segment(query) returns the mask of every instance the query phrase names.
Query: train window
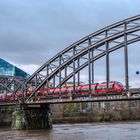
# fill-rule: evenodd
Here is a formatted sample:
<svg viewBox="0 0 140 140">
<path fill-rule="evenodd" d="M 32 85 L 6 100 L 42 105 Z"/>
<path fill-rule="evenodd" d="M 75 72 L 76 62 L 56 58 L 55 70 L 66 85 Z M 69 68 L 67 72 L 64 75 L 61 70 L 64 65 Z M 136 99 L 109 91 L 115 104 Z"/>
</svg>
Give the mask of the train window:
<svg viewBox="0 0 140 140">
<path fill-rule="evenodd" d="M 98 84 L 97 89 L 106 89 L 107 87 L 106 83 L 105 85 L 99 85 Z M 109 84 L 108 88 L 113 88 L 114 86 L 114 84 Z M 95 88 L 96 88 L 96 87 L 95 86 Z"/>
<path fill-rule="evenodd" d="M 82 88 L 81 90 L 80 88 L 79 92 L 83 92 Z"/>
<path fill-rule="evenodd" d="M 53 93 L 58 94 L 59 94 L 59 91 L 57 91 Z"/>
<path fill-rule="evenodd" d="M 48 94 L 52 94 L 52 92 L 48 91 Z"/>
<path fill-rule="evenodd" d="M 75 92 L 77 93 L 81 90 L 78 89 L 76 89 Z"/>
<path fill-rule="evenodd" d="M 108 87 L 105 85 L 101 85 L 96 87 L 98 88 L 96 89 L 106 89 Z"/>
<path fill-rule="evenodd" d="M 123 87 L 123 84 L 117 81 L 111 81 L 115 84 L 117 84 Z"/>
<path fill-rule="evenodd" d="M 88 91 L 89 89 L 90 88 L 87 88 L 83 89 L 83 91 Z"/>
<path fill-rule="evenodd" d="M 104 85 L 100 87 L 103 89 L 106 89 L 107 87 L 108 86 Z"/>
<path fill-rule="evenodd" d="M 123 84 L 119 82 L 117 82 L 119 85 L 123 87 Z"/>
<path fill-rule="evenodd" d="M 64 94 L 65 92 L 66 91 L 61 91 L 58 93 Z"/>
</svg>

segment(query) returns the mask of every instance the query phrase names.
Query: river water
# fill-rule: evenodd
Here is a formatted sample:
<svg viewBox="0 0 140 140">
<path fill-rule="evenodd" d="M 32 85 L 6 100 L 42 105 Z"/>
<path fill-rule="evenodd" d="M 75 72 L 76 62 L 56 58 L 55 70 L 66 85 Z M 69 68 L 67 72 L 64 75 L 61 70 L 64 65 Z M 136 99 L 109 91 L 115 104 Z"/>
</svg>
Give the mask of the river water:
<svg viewBox="0 0 140 140">
<path fill-rule="evenodd" d="M 0 128 L 0 140 L 140 140 L 140 122 L 123 122 L 125 123 L 119 122 L 121 123 L 94 123 L 74 124 L 63 124 L 53 125 L 53 129 L 51 130 L 39 130 L 21 131 L 11 130 L 11 129 L 6 127 L 4 128 Z"/>
</svg>

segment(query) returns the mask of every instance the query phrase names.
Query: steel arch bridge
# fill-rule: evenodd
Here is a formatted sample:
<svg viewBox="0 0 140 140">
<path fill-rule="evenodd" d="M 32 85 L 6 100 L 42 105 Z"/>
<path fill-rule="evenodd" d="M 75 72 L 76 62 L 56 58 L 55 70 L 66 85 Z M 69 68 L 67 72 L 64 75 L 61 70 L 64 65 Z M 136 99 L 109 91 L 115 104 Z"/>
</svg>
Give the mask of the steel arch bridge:
<svg viewBox="0 0 140 140">
<path fill-rule="evenodd" d="M 25 82 L 17 84 L 16 88 L 11 92 L 18 96 L 17 91 L 22 91 L 25 95 L 22 97 L 18 97 L 19 101 L 28 102 L 36 100 L 40 89 L 46 89 L 46 97 L 47 95 L 47 91 L 51 88 L 59 88 L 61 91 L 61 88 L 68 85 L 69 81 L 73 84 L 73 95 L 76 88 L 76 86 L 81 84 L 81 76 L 84 69 L 87 71 L 87 76 L 89 88 L 89 97 L 91 94 L 91 84 L 95 83 L 95 75 L 94 71 L 95 67 L 94 63 L 100 59 L 105 58 L 106 79 L 107 87 L 109 86 L 110 76 L 110 54 L 123 47 L 124 55 L 124 71 L 125 75 L 124 78 L 125 84 L 125 88 L 128 92 L 129 88 L 128 57 L 128 45 L 132 44 L 136 42 L 140 41 L 140 15 L 139 15 L 120 21 L 114 24 L 108 26 L 85 37 L 78 41 L 74 43 L 57 54 L 44 64 L 28 78 Z M 61 98 L 61 93 L 58 91 L 60 93 L 59 95 Z M 49 86 L 51 82 L 51 87 Z M 31 93 L 30 95 L 27 93 Z"/>
<path fill-rule="evenodd" d="M 23 84 L 27 79 L 28 78 L 25 78 L 17 76 L 0 76 L 0 94 L 1 92 L 4 96 L 5 97 L 9 95 L 9 94 L 13 94 L 14 92 L 14 90 L 16 90 L 18 86 Z M 16 98 L 20 98 L 19 97 L 16 93 L 15 96 Z"/>
</svg>

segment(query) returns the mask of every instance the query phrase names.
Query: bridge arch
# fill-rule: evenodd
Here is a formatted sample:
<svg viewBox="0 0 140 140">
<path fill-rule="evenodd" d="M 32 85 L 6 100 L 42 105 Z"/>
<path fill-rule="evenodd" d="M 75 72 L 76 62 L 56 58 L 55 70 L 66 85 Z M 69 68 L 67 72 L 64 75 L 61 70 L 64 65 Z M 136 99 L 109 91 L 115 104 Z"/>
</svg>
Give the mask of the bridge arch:
<svg viewBox="0 0 140 140">
<path fill-rule="evenodd" d="M 107 84 L 110 80 L 109 69 L 109 54 L 114 51 L 115 51 L 120 48 L 124 47 L 125 69 L 125 85 L 127 90 L 129 88 L 128 69 L 128 56 L 127 45 L 140 41 L 140 15 L 138 15 L 121 21 L 106 27 L 98 31 L 87 36 L 66 48 L 57 54 L 44 64 L 30 77 L 22 85 L 18 86 L 16 90 L 14 92 L 16 93 L 20 88 L 24 89 L 23 92 L 27 93 L 29 88 L 31 85 L 31 81 L 34 81 L 34 84 L 32 86 L 32 94 L 25 100 L 28 101 L 35 96 L 37 92 L 40 88 L 45 87 L 47 90 L 49 87 L 49 82 L 51 82 L 53 87 L 57 87 L 61 88 L 71 77 L 73 77 L 73 81 L 74 87 L 75 89 L 75 75 L 79 76 L 80 71 L 87 66 L 88 66 L 89 72 L 89 87 L 94 81 L 94 75 L 93 71 L 94 65 L 94 61 L 98 60 L 104 56 L 106 57 L 106 80 Z M 95 50 L 100 52 L 94 55 Z M 78 79 L 78 85 L 80 82 L 78 77 Z M 72 69 L 69 72 L 68 69 Z"/>
</svg>

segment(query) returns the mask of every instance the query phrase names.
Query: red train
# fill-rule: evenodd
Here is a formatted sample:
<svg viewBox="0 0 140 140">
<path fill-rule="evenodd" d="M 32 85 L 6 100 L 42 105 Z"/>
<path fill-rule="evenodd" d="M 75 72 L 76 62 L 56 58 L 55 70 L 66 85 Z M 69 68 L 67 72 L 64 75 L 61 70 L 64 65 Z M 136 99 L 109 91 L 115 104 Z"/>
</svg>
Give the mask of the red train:
<svg viewBox="0 0 140 140">
<path fill-rule="evenodd" d="M 89 85 L 83 85 L 75 86 L 75 90 L 73 86 L 64 87 L 58 88 L 51 88 L 48 90 L 39 90 L 37 93 L 37 98 L 41 100 L 42 99 L 47 97 L 51 97 L 53 98 L 61 96 L 62 97 L 66 97 L 72 95 L 72 94 L 76 96 L 88 96 L 89 94 L 89 89 L 91 89 L 91 94 L 96 95 L 108 94 L 110 92 L 119 93 L 124 90 L 124 89 L 123 85 L 120 82 L 114 81 L 108 83 L 108 87 L 107 89 L 107 84 L 106 82 L 100 83 L 91 84 L 91 88 Z M 8 100 L 12 100 L 16 99 L 11 93 L 7 93 L 7 96 L 4 96 L 4 94 L 0 93 L 0 101 Z M 16 93 L 20 96 L 23 94 L 20 92 L 18 93 Z M 29 94 L 27 95 L 29 95 L 33 92 L 31 91 L 27 93 Z"/>
<path fill-rule="evenodd" d="M 47 96 L 52 97 L 62 96 L 63 97 L 68 95 L 72 93 L 76 96 L 85 96 L 87 95 L 88 97 L 89 93 L 90 87 L 91 89 L 91 94 L 96 95 L 100 94 L 104 94 L 108 92 L 108 93 L 111 92 L 109 93 L 113 92 L 115 93 L 123 91 L 124 89 L 123 85 L 119 82 L 115 81 L 112 81 L 108 83 L 108 89 L 107 86 L 106 82 L 100 83 L 91 84 L 91 87 L 88 85 L 83 85 L 75 86 L 75 90 L 73 86 L 65 87 L 61 87 L 61 89 L 59 88 L 52 88 L 48 90 Z M 39 92 L 41 93 L 45 92 L 46 94 L 46 90 L 43 90 Z"/>
</svg>

